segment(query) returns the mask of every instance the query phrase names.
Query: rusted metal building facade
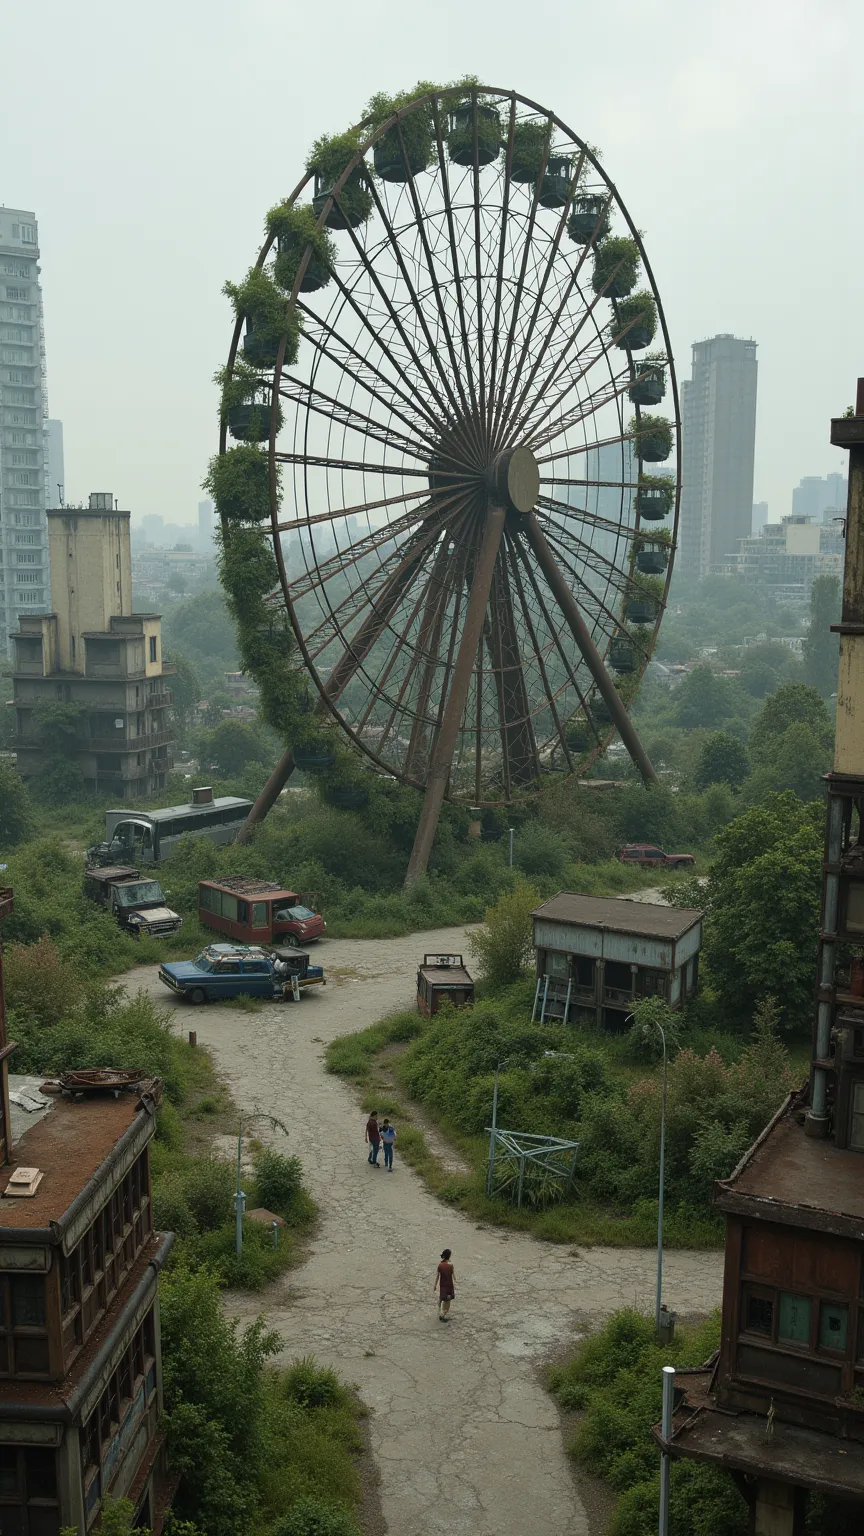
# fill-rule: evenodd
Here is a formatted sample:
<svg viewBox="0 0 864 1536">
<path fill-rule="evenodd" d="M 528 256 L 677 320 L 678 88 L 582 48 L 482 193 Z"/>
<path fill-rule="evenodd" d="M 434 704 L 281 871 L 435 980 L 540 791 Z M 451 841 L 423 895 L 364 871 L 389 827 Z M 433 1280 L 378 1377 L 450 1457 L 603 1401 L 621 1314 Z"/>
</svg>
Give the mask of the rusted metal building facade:
<svg viewBox="0 0 864 1536">
<path fill-rule="evenodd" d="M 152 1079 L 118 1095 L 74 1097 L 60 1089 L 39 1091 L 39 1080 L 16 1080 L 10 1114 L 7 1056 L 1 1053 L 6 1153 L 0 1176 L 0 1530 L 12 1536 L 56 1536 L 66 1526 L 84 1535 L 96 1524 L 105 1494 L 132 1500 L 136 1525 L 159 1534 L 175 1483 L 168 1473 L 159 1418 L 163 1405 L 157 1277 L 173 1238 L 153 1231 L 149 1161 L 160 1084 Z M 13 1195 L 10 1190 L 24 1178 L 33 1193 Z M 0 913 L 11 910 L 11 893 L 0 892 Z"/>
<path fill-rule="evenodd" d="M 834 769 L 827 777 L 827 818 L 812 1060 L 808 1084 L 789 1098 L 729 1178 L 716 1184 L 714 1202 L 726 1217 L 722 1342 L 717 1357 L 703 1369 L 676 1375 L 677 1401 L 671 1438 L 660 1444 L 673 1455 L 707 1461 L 731 1470 L 751 1506 L 751 1529 L 766 1536 L 798 1536 L 803 1533 L 809 1494 L 813 1489 L 861 1504 L 861 1530 L 864 1524 L 864 822 L 864 382 L 859 380 L 856 415 L 832 421 L 831 443 L 851 450 L 840 651 Z"/>
<path fill-rule="evenodd" d="M 535 1016 L 571 1023 L 590 1022 L 613 1029 L 622 1028 L 635 1003 L 646 996 L 658 996 L 678 1009 L 697 988 L 699 951 L 701 944 L 701 912 L 695 909 L 678 909 L 627 899 L 597 898 L 561 891 L 533 912 L 537 984 Z"/>
</svg>

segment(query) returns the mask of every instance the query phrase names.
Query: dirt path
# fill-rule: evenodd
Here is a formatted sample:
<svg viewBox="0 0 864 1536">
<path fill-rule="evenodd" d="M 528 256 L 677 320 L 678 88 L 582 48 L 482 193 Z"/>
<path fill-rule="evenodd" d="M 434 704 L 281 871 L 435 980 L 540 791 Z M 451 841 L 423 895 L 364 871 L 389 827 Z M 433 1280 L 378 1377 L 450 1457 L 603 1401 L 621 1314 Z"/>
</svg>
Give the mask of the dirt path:
<svg viewBox="0 0 864 1536">
<path fill-rule="evenodd" d="M 417 961 L 424 951 L 464 949 L 465 930 L 451 929 L 384 941 L 329 940 L 319 951 L 330 980 L 326 989 L 296 1005 L 275 1005 L 258 1014 L 178 1005 L 178 1022 L 211 1048 L 240 1105 L 274 1112 L 292 1128 L 288 1149 L 301 1155 L 309 1185 L 321 1208 L 321 1225 L 307 1262 L 263 1298 L 267 1317 L 284 1338 L 284 1359 L 312 1352 L 355 1380 L 372 1412 L 371 1437 L 380 1472 L 383 1510 L 391 1536 L 516 1536 L 534 1528 L 561 1536 L 587 1536 L 588 1526 L 564 1453 L 557 1414 L 538 1378 L 538 1364 L 583 1328 L 621 1305 L 653 1305 L 654 1255 L 649 1251 L 559 1247 L 475 1225 L 469 1218 L 440 1204 L 405 1165 L 391 1174 L 369 1168 L 363 1143 L 364 1119 L 351 1088 L 322 1070 L 323 1045 L 348 1030 L 359 1030 L 396 1007 L 412 1005 Z M 682 1314 L 708 1310 L 720 1301 L 722 1255 L 670 1252 L 665 1263 L 665 1297 Z M 435 1264 L 444 1246 L 453 1248 L 458 1290 L 449 1327 L 438 1323 L 432 1292 Z M 123 978 L 130 990 L 143 986 L 168 1007 L 175 1002 L 148 966 Z M 252 1316 L 262 1308 L 260 1298 L 233 1297 L 232 1311 Z"/>
</svg>

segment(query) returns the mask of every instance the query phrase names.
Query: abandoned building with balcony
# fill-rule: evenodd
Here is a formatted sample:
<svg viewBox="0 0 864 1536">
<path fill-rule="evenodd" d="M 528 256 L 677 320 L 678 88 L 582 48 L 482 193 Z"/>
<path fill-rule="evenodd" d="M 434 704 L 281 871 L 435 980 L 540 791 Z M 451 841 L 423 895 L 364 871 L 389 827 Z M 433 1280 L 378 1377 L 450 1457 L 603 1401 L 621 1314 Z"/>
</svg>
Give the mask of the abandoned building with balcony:
<svg viewBox="0 0 864 1536">
<path fill-rule="evenodd" d="M 88 788 L 108 791 L 116 799 L 144 796 L 163 790 L 172 764 L 168 712 L 172 697 L 165 680 L 171 669 L 163 664 L 160 616 L 131 612 L 130 512 L 116 509 L 110 493 L 92 493 L 87 507 L 50 509 L 47 514 L 51 578 L 51 613 L 21 615 L 18 631 L 13 633 L 13 707 L 16 712 L 16 746 L 18 770 L 26 780 L 37 773 L 62 732 L 64 753 L 78 763 Z M 53 722 L 49 704 L 65 705 Z"/>
<path fill-rule="evenodd" d="M 596 898 L 562 891 L 532 912 L 537 973 L 534 1018 L 562 1020 L 566 1024 L 588 1023 L 616 1031 L 624 1028 L 635 1003 L 646 997 L 659 997 L 678 1010 L 697 989 L 702 913 L 696 909 L 673 908 L 622 898 Z"/>
<path fill-rule="evenodd" d="M 0 1532 L 16 1536 L 58 1536 L 65 1527 L 83 1535 L 96 1527 L 105 1496 L 129 1499 L 135 1511 L 133 1526 L 159 1534 L 178 1479 L 167 1470 L 164 1432 L 158 1424 L 163 1405 L 157 1279 L 173 1238 L 153 1231 L 149 1155 L 162 1083 L 136 1072 L 89 1073 L 52 1082 L 9 1074 L 3 987 L 0 968 L 0 1118 L 2 1122 L 0 1188 Z M 12 891 L 0 889 L 0 919 L 13 911 Z"/>
<path fill-rule="evenodd" d="M 837 691 L 834 766 L 826 776 L 827 812 L 815 988 L 816 1005 L 809 1081 L 789 1096 L 728 1178 L 715 1182 L 713 1203 L 726 1221 L 721 1347 L 702 1369 L 676 1371 L 671 1435 L 655 1425 L 655 1436 L 665 1452 L 730 1470 L 751 1511 L 750 1529 L 758 1536 L 803 1536 L 812 1491 L 850 1503 L 857 1513 L 846 1529 L 864 1530 L 864 381 L 858 382 L 856 413 L 831 422 L 831 444 L 850 450 L 842 610 Z"/>
</svg>

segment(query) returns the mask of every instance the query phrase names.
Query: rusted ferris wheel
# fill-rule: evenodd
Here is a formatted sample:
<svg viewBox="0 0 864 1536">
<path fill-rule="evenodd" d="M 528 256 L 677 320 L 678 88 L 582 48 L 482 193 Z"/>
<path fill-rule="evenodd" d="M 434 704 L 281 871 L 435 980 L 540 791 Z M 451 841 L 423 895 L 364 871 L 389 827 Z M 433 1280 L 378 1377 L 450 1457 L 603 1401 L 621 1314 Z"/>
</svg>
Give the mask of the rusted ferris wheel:
<svg viewBox="0 0 864 1536">
<path fill-rule="evenodd" d="M 553 113 L 514 92 L 474 85 L 420 96 L 382 119 L 365 122 L 336 175 L 322 156 L 282 206 L 256 264 L 288 294 L 300 325 L 299 350 L 289 337 L 263 345 L 253 317 L 238 315 L 227 373 L 253 365 L 260 381 L 254 396 L 224 413 L 221 450 L 231 437 L 268 443 L 272 543 L 284 602 L 319 703 L 377 769 L 418 787 L 425 798 L 408 878 L 425 869 L 444 796 L 477 805 L 507 804 L 538 791 L 550 773 L 581 774 L 616 730 L 647 781 L 654 773 L 626 712 L 653 647 L 668 587 L 677 528 L 680 473 L 678 396 L 665 318 L 640 235 L 595 152 Z M 296 763 L 289 748 L 257 810 L 265 810 Z M 652 413 L 665 398 L 672 416 Z"/>
</svg>

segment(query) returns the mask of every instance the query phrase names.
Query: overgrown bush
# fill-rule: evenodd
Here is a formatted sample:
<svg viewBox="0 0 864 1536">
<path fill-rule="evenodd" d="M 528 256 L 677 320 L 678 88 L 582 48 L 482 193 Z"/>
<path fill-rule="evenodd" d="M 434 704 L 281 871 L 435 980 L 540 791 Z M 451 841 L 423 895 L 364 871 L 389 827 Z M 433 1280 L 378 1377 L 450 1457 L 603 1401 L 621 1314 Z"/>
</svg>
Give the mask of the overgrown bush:
<svg viewBox="0 0 864 1536">
<path fill-rule="evenodd" d="M 534 886 L 521 883 L 499 898 L 498 902 L 486 910 L 483 926 L 469 937 L 469 949 L 481 964 L 484 975 L 493 986 L 505 986 L 518 979 L 528 962 L 533 951 L 533 930 L 531 914 L 541 898 Z"/>
<path fill-rule="evenodd" d="M 572 1447 L 573 1454 L 588 1471 L 604 1479 L 621 1496 L 610 1529 L 611 1536 L 648 1536 L 657 1529 L 659 1478 L 657 1449 L 650 1431 L 662 1412 L 662 1365 L 702 1365 L 719 1343 L 719 1314 L 694 1330 L 680 1332 L 673 1346 L 658 1345 L 653 1321 L 630 1309 L 614 1314 L 600 1330 L 582 1343 L 571 1362 L 550 1372 L 549 1387 L 564 1408 L 583 1412 Z M 684 1462 L 673 1462 L 671 1512 L 675 1536 L 744 1536 L 748 1528 L 748 1508 L 729 1477 L 709 1466 Z"/>
<path fill-rule="evenodd" d="M 302 1187 L 302 1167 L 298 1156 L 287 1157 L 266 1147 L 255 1158 L 255 1179 L 258 1201 L 265 1208 L 282 1215 L 290 1209 Z"/>
</svg>

